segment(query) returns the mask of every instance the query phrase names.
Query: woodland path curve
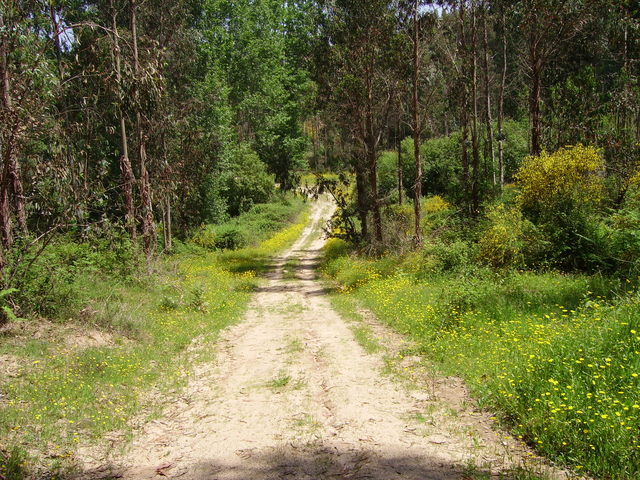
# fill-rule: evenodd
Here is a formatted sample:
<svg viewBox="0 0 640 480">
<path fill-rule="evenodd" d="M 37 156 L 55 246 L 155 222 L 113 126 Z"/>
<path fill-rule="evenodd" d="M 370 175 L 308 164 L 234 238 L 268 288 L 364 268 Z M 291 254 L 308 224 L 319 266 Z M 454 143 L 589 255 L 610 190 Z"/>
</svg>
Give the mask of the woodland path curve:
<svg viewBox="0 0 640 480">
<path fill-rule="evenodd" d="M 183 394 L 165 410 L 162 418 L 146 424 L 126 455 L 108 466 L 114 477 L 129 479 L 253 480 L 282 479 L 404 479 L 409 480 L 474 478 L 470 472 L 511 477 L 507 473 L 530 458 L 525 446 L 510 437 L 494 430 L 489 414 L 474 409 L 460 380 L 453 378 L 439 378 L 430 374 L 413 376 L 412 387 L 383 371 L 395 349 L 404 341 L 369 318 L 370 327 L 387 349 L 380 354 L 367 354 L 356 341 L 349 324 L 333 310 L 327 292 L 315 278 L 315 268 L 323 242 L 321 227 L 334 211 L 333 203 L 323 198 L 313 204 L 310 223 L 292 248 L 276 261 L 275 269 L 253 298 L 243 321 L 221 333 L 215 362 L 198 366 Z M 94 478 L 106 469 L 104 464 L 85 471 L 84 478 Z M 285 262 L 297 259 L 297 271 L 285 274 Z M 411 359 L 405 359 L 397 368 L 415 373 Z M 552 477 L 564 477 L 563 473 L 552 472 Z"/>
</svg>

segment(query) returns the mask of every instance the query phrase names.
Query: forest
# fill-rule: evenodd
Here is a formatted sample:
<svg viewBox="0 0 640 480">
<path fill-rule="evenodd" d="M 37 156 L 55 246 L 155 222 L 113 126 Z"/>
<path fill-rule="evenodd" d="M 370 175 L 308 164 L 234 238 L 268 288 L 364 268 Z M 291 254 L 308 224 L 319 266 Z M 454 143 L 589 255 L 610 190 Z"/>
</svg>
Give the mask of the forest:
<svg viewBox="0 0 640 480">
<path fill-rule="evenodd" d="M 337 208 L 322 230 L 328 239 L 318 269 L 322 283 L 333 287 L 332 307 L 346 317 L 365 307 L 383 324 L 414 342 L 406 353 L 424 356 L 439 373 L 463 378 L 476 404 L 494 413 L 499 426 L 552 462 L 593 478 L 632 479 L 640 475 L 640 110 L 640 2 L 636 0 L 174 0 L 0 0 L 0 479 L 65 478 L 77 469 L 79 446 L 131 428 L 131 419 L 145 408 L 144 393 L 184 388 L 193 360 L 187 354 L 196 338 L 215 343 L 218 333 L 241 319 L 276 255 L 292 246 L 310 220 L 312 199 L 329 197 Z"/>
</svg>

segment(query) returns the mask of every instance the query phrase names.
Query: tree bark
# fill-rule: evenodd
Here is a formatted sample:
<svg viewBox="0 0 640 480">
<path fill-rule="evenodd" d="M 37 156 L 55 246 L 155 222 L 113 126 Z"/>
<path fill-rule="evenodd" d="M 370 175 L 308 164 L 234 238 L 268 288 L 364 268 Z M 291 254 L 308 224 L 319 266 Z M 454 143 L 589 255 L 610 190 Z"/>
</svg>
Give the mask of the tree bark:
<svg viewBox="0 0 640 480">
<path fill-rule="evenodd" d="M 374 107 L 374 98 L 372 80 L 372 72 L 368 72 L 366 80 L 367 95 L 364 115 L 365 125 L 364 139 L 368 177 L 369 189 L 369 207 L 372 214 L 374 240 L 381 245 L 383 241 L 382 222 L 377 181 L 377 157 L 378 137 L 375 126 Z"/>
<path fill-rule="evenodd" d="M 0 70 L 2 90 L 2 108 L 6 132 L 5 136 L 3 158 L 3 175 L 1 181 L 0 203 L 8 203 L 0 207 L 1 214 L 3 218 L 0 222 L 0 228 L 3 233 L 3 241 L 8 249 L 12 243 L 11 210 L 13 206 L 18 227 L 23 234 L 27 234 L 26 212 L 24 192 L 19 163 L 17 157 L 17 139 L 19 127 L 14 108 L 11 92 L 11 79 L 8 58 L 9 54 L 8 39 L 4 35 L 0 39 Z M 0 15 L 0 30 L 4 30 L 5 24 L 4 15 Z"/>
<path fill-rule="evenodd" d="M 129 155 L 128 150 L 128 139 L 125 116 L 122 109 L 123 97 L 121 65 L 121 54 L 119 44 L 119 37 L 117 29 L 117 11 L 114 5 L 114 0 L 110 0 L 110 4 L 112 20 L 113 50 L 114 66 L 117 86 L 119 123 L 121 148 L 122 152 L 119 163 L 121 175 L 122 186 L 125 208 L 125 224 L 131 238 L 135 242 L 137 238 L 137 232 L 135 215 L 134 194 L 133 189 L 135 182 L 135 177 Z"/>
<path fill-rule="evenodd" d="M 378 196 L 377 173 L 377 153 L 375 149 L 368 151 L 368 162 L 369 182 L 371 198 L 371 209 L 373 218 L 374 238 L 379 245 L 383 242 L 382 219 L 380 205 Z"/>
<path fill-rule="evenodd" d="M 142 208 L 142 220 L 143 248 L 148 261 L 150 260 L 155 244 L 155 227 L 153 219 L 153 213 L 151 195 L 151 190 L 147 166 L 146 143 L 146 137 L 141 113 L 139 84 L 140 80 L 140 67 L 138 47 L 137 28 L 137 5 L 136 0 L 130 0 L 131 25 L 134 65 L 134 98 L 136 114 L 136 129 L 138 145 L 139 178 L 140 184 L 140 193 Z"/>
<path fill-rule="evenodd" d="M 487 146 L 493 177 L 493 184 L 495 187 L 498 183 L 495 161 L 494 139 L 492 110 L 490 76 L 489 71 L 490 66 L 489 57 L 488 32 L 487 23 L 487 5 L 483 2 L 482 10 L 483 16 L 483 32 L 484 74 L 485 102 L 486 116 Z"/>
<path fill-rule="evenodd" d="M 421 217 L 422 179 L 422 167 L 420 147 L 421 141 L 421 122 L 419 108 L 419 84 L 420 62 L 420 46 L 419 42 L 420 38 L 419 25 L 419 0 L 414 0 L 413 23 L 413 93 L 412 97 L 413 131 L 413 140 L 416 174 L 414 186 L 414 216 L 415 220 L 414 237 L 414 243 L 416 247 L 422 246 Z"/>
<path fill-rule="evenodd" d="M 534 26 L 528 37 L 528 60 L 531 76 L 531 81 L 529 99 L 530 134 L 531 138 L 530 151 L 531 155 L 539 155 L 541 151 L 541 97 L 542 85 L 543 63 L 539 50 L 539 39 L 536 33 L 536 27 Z M 536 22 L 538 18 L 534 17 L 531 22 Z"/>
<path fill-rule="evenodd" d="M 397 168 L 398 190 L 398 204 L 402 205 L 404 201 L 404 187 L 402 161 L 401 129 L 400 124 L 400 118 L 398 114 L 396 137 L 397 157 Z"/>
<path fill-rule="evenodd" d="M 171 202 L 171 196 L 167 193 L 164 200 L 163 215 L 163 232 L 164 248 L 166 252 L 172 251 L 172 225 Z"/>
<path fill-rule="evenodd" d="M 468 55 L 466 42 L 465 23 L 465 11 L 463 1 L 460 1 L 459 8 L 460 42 L 458 48 L 461 60 L 461 70 L 459 79 L 461 86 L 459 96 L 460 105 L 459 109 L 460 118 L 461 140 L 462 185 L 464 192 L 464 200 L 468 208 L 470 205 L 470 176 L 468 146 L 469 130 L 469 95 L 467 83 L 467 59 Z"/>
<path fill-rule="evenodd" d="M 498 144 L 499 154 L 498 163 L 500 179 L 500 187 L 504 188 L 505 178 L 504 153 L 504 140 L 505 140 L 503 128 L 504 116 L 504 98 L 506 86 L 507 68 L 507 46 L 506 23 L 506 15 L 503 9 L 501 17 L 502 25 L 502 70 L 499 94 L 498 115 L 498 127 L 499 137 Z"/>
<path fill-rule="evenodd" d="M 472 180 L 471 203 L 471 213 L 473 217 L 478 214 L 479 207 L 480 167 L 478 124 L 478 96 L 477 33 L 477 14 L 475 2 L 472 2 L 471 8 L 472 12 L 472 47 L 471 51 L 472 57 L 472 109 L 473 113 L 471 126 L 472 146 Z"/>
<path fill-rule="evenodd" d="M 356 169 L 356 181 L 357 203 L 357 209 L 358 215 L 361 225 L 361 234 L 362 238 L 367 239 L 368 235 L 368 220 L 367 218 L 369 209 L 368 204 L 366 182 L 365 174 L 364 170 L 360 164 L 361 160 L 357 158 Z"/>
<path fill-rule="evenodd" d="M 54 46 L 54 52 L 56 57 L 56 61 L 58 69 L 59 78 L 62 80 L 64 77 L 64 67 L 62 61 L 62 51 L 60 39 L 60 27 L 56 10 L 53 2 L 51 2 L 49 10 L 50 18 L 52 29 L 52 35 Z"/>
</svg>

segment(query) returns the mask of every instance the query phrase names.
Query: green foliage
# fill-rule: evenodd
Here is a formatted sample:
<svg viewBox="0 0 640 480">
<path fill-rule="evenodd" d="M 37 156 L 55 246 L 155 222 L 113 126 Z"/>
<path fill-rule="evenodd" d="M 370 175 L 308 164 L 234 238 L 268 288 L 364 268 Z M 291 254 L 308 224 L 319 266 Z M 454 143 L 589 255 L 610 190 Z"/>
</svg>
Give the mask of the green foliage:
<svg viewBox="0 0 640 480">
<path fill-rule="evenodd" d="M 0 448 L 0 477 L 4 480 L 22 480 L 26 479 L 28 474 L 27 467 L 27 455 L 23 450 L 17 447 L 15 447 L 9 451 L 6 451 Z"/>
<path fill-rule="evenodd" d="M 386 232 L 385 247 L 390 250 L 397 251 L 402 251 L 408 248 L 412 248 L 414 233 L 414 221 L 415 217 L 413 204 L 406 203 L 401 205 L 395 203 L 386 207 L 382 212 L 383 222 L 383 231 Z"/>
<path fill-rule="evenodd" d="M 302 207 L 303 200 L 286 195 L 274 198 L 272 202 L 256 204 L 240 215 L 225 222 L 215 225 L 202 225 L 192 236 L 190 241 L 200 247 L 210 250 L 234 250 L 248 246 L 254 246 L 287 224 L 293 221 Z"/>
<path fill-rule="evenodd" d="M 459 200 L 462 190 L 460 182 L 462 171 L 460 163 L 461 154 L 460 137 L 459 133 L 455 133 L 446 137 L 441 137 L 428 140 L 421 145 L 421 152 L 423 160 L 423 192 L 435 195 L 442 195 L 450 199 Z M 412 142 L 410 147 L 413 148 Z"/>
<path fill-rule="evenodd" d="M 596 215 L 596 209 L 604 194 L 604 185 L 602 175 L 604 166 L 603 161 L 597 149 L 580 145 L 562 148 L 553 154 L 544 153 L 537 157 L 527 157 L 516 176 L 520 190 L 518 201 L 525 216 L 538 226 L 543 232 L 551 247 L 548 256 L 551 262 L 565 269 L 577 269 L 593 271 L 607 268 L 607 238 L 606 231 Z"/>
<path fill-rule="evenodd" d="M 61 318 L 78 310 L 85 304 L 92 292 L 91 286 L 101 279 L 108 278 L 115 279 L 122 284 L 132 281 L 139 268 L 141 260 L 138 252 L 124 232 L 113 230 L 107 235 L 79 240 L 70 234 L 56 237 L 41 251 L 32 249 L 21 254 L 19 247 L 13 250 L 8 260 L 14 274 L 10 284 L 17 289 L 12 295 L 15 304 L 20 306 L 20 314 L 26 316 L 37 315 L 53 318 Z"/>
<path fill-rule="evenodd" d="M 18 292 L 18 289 L 13 288 L 6 289 L 0 290 L 0 325 L 9 321 L 17 321 L 20 319 L 15 315 L 13 307 L 8 304 L 6 299 L 12 295 Z"/>
<path fill-rule="evenodd" d="M 608 251 L 613 271 L 620 276 L 635 280 L 640 274 L 640 198 L 637 185 L 633 185 L 627 193 L 627 198 L 623 206 L 608 217 L 602 227 L 607 229 Z"/>
<path fill-rule="evenodd" d="M 503 122 L 503 132 L 505 180 L 511 182 L 523 161 L 529 154 L 528 123 L 526 119 L 519 121 L 508 119 Z M 494 147 L 496 150 L 496 158 L 497 156 L 497 141 Z M 498 134 L 495 127 L 496 135 Z"/>
<path fill-rule="evenodd" d="M 423 276 L 427 274 L 450 272 L 462 270 L 468 267 L 473 256 L 473 247 L 467 242 L 462 240 L 458 240 L 451 242 L 446 242 L 439 240 L 425 243 L 421 253 L 422 257 L 421 261 L 416 265 L 416 275 Z"/>
<path fill-rule="evenodd" d="M 602 87 L 599 82 L 593 65 L 589 65 L 569 74 L 563 81 L 551 87 L 549 107 L 549 117 L 553 123 L 553 131 L 557 137 L 552 139 L 552 143 L 557 147 L 580 142 L 590 143 L 594 142 L 604 123 L 603 115 L 605 111 L 601 96 Z"/>
<path fill-rule="evenodd" d="M 233 150 L 227 162 L 221 170 L 221 184 L 220 195 L 225 199 L 228 206 L 228 213 L 232 216 L 236 216 L 248 210 L 255 204 L 266 203 L 273 194 L 275 189 L 273 176 L 267 173 L 266 165 L 261 161 L 256 153 L 252 152 L 248 145 L 244 144 Z"/>
<path fill-rule="evenodd" d="M 204 54 L 210 69 L 218 72 L 228 88 L 228 100 L 236 120 L 242 131 L 240 140 L 251 139 L 251 146 L 284 190 L 294 187 L 296 171 L 304 167 L 304 155 L 307 144 L 301 128 L 303 118 L 310 109 L 314 88 L 302 59 L 296 56 L 308 51 L 313 25 L 313 6 L 310 2 L 274 3 L 267 0 L 231 2 L 210 0 L 204 3 L 203 34 L 208 41 L 204 46 Z M 286 23 L 290 28 L 284 29 Z"/>
<path fill-rule="evenodd" d="M 478 244 L 479 250 L 479 260 L 495 268 L 520 268 L 534 265 L 544 257 L 544 252 L 549 244 L 535 225 L 525 218 L 517 207 L 500 204 L 487 213 L 488 224 L 480 236 Z"/>
<path fill-rule="evenodd" d="M 398 159 L 397 152 L 389 151 L 381 152 L 378 162 L 378 178 L 380 195 L 389 203 L 396 203 L 398 200 Z M 403 154 L 401 167 L 403 172 L 403 195 L 406 197 L 410 189 L 406 187 L 412 184 L 413 181 L 411 176 L 416 169 L 412 163 L 412 157 Z"/>
<path fill-rule="evenodd" d="M 461 135 L 458 130 L 447 136 L 441 136 L 424 141 L 421 147 L 421 152 L 423 164 L 423 184 L 422 188 L 425 195 L 440 195 L 457 204 L 463 201 L 465 193 L 462 188 L 461 141 Z M 508 119 L 503 124 L 503 137 L 505 178 L 507 182 L 511 180 L 525 158 L 528 154 L 528 128 L 526 123 Z M 379 159 L 380 190 L 386 195 L 391 194 L 397 187 L 397 152 L 384 152 Z M 405 185 L 411 185 L 415 176 L 415 165 L 413 143 L 413 138 L 406 138 L 402 141 L 403 169 Z M 497 157 L 497 139 L 494 144 L 496 159 Z M 406 193 L 411 197 L 411 189 L 407 188 Z M 489 159 L 482 159 L 486 164 L 490 163 Z M 497 126 L 493 128 L 497 133 Z M 484 182 L 489 182 L 487 177 Z"/>
</svg>

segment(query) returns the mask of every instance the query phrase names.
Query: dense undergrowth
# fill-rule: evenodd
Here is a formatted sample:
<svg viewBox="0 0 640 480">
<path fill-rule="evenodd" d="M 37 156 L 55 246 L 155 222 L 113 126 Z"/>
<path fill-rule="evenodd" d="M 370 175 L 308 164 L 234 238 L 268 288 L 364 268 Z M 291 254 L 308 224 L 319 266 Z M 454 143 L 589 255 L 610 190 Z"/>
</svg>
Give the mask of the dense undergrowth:
<svg viewBox="0 0 640 480">
<path fill-rule="evenodd" d="M 497 271 L 476 264 L 460 253 L 461 247 L 454 242 L 403 255 L 388 255 L 378 258 L 349 255 L 349 244 L 334 238 L 326 247 L 323 272 L 337 282 L 342 293 L 354 297 L 386 323 L 415 339 L 418 351 L 439 366 L 444 373 L 463 376 L 482 405 L 500 412 L 505 423 L 520 437 L 551 458 L 573 466 L 576 471 L 588 471 L 601 478 L 636 478 L 640 473 L 640 312 L 640 296 L 628 281 L 592 275 L 517 270 Z"/>
<path fill-rule="evenodd" d="M 45 321 L 30 317 L 11 323 L 2 330 L 0 358 L 8 372 L 0 378 L 0 478 L 23 478 L 27 464 L 45 462 L 51 476 L 73 465 L 75 446 L 116 430 L 125 436 L 136 418 L 155 414 L 163 392 L 178 388 L 187 380 L 194 364 L 207 358 L 211 349 L 198 348 L 216 338 L 219 331 L 239 318 L 257 281 L 256 274 L 269 268 L 269 258 L 292 243 L 300 234 L 307 220 L 306 208 L 300 199 L 289 200 L 256 206 L 233 222 L 233 226 L 254 239 L 246 248 L 233 251 L 207 248 L 195 241 L 177 245 L 177 253 L 159 258 L 154 274 L 144 275 L 132 268 L 128 275 L 98 267 L 96 259 L 107 261 L 112 253 L 93 250 L 75 263 L 49 262 L 56 279 L 69 279 L 53 292 L 41 291 L 42 299 L 55 302 L 68 291 L 71 297 L 60 310 L 30 310 L 58 314 Z M 62 252 L 85 252 L 89 247 L 65 241 L 52 246 L 52 255 L 62 256 Z"/>
</svg>

